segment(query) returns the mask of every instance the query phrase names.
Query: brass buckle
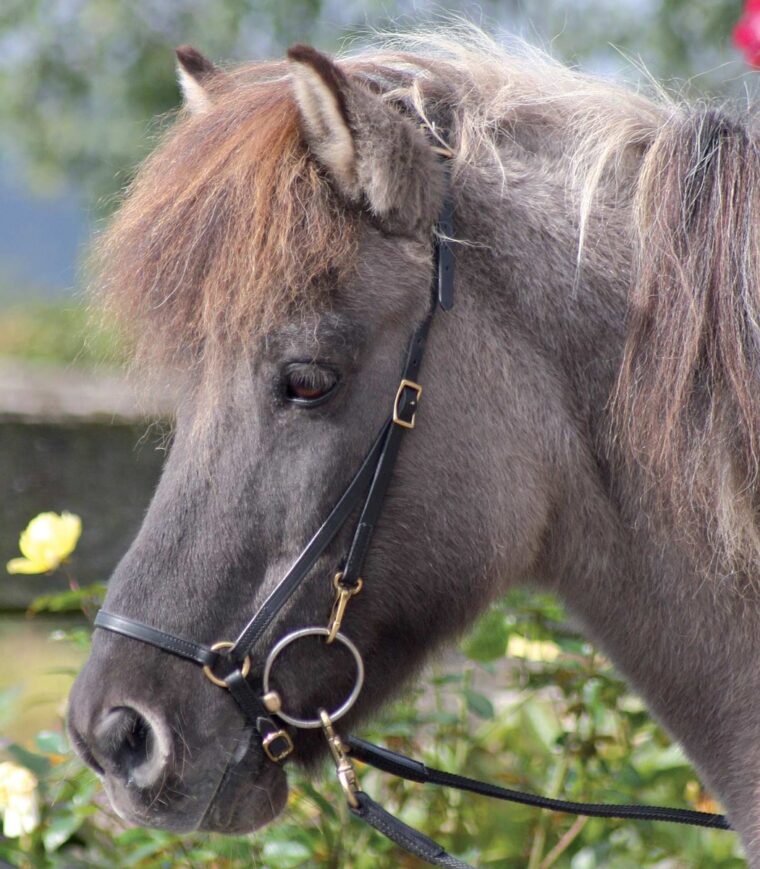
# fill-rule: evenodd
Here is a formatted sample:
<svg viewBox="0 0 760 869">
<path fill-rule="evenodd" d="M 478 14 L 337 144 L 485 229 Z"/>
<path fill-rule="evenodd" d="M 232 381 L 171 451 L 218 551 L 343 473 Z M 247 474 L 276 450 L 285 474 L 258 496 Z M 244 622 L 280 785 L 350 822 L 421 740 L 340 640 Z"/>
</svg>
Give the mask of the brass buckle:
<svg viewBox="0 0 760 869">
<path fill-rule="evenodd" d="M 336 775 L 349 805 L 353 808 L 357 808 L 359 804 L 356 794 L 360 790 L 354 767 L 347 754 L 348 750 L 334 729 L 333 724 L 328 714 L 323 708 L 319 712 L 323 730 L 332 754 L 336 767 Z"/>
<path fill-rule="evenodd" d="M 283 730 L 269 732 L 262 740 L 262 746 L 265 753 L 269 759 L 276 763 L 281 761 L 292 753 L 294 749 L 294 745 L 291 737 L 287 731 Z M 286 744 L 284 749 L 280 752 L 276 754 L 270 750 L 270 745 L 278 739 L 283 739 Z"/>
<path fill-rule="evenodd" d="M 403 420 L 399 415 L 399 404 L 404 388 L 412 388 L 416 393 L 416 399 L 418 404 L 422 394 L 422 386 L 416 382 L 406 379 L 402 379 L 398 388 L 394 402 L 393 413 L 393 422 L 402 427 L 408 429 L 414 429 L 416 418 L 416 409 L 410 421 Z"/>
<path fill-rule="evenodd" d="M 203 672 L 210 681 L 217 686 L 224 688 L 229 688 L 225 681 L 216 676 L 209 665 L 203 665 Z M 225 649 L 230 649 L 234 647 L 235 643 L 227 641 L 220 641 L 211 646 L 211 651 L 219 651 Z M 243 661 L 241 669 L 241 673 L 244 679 L 249 674 L 251 666 L 250 658 L 247 654 Z"/>
<path fill-rule="evenodd" d="M 329 644 L 333 642 L 339 631 L 344 617 L 347 606 L 351 598 L 360 592 L 363 586 L 363 581 L 360 577 L 352 588 L 345 588 L 339 583 L 343 576 L 343 571 L 340 571 L 334 575 L 333 584 L 336 591 L 336 597 L 333 606 L 328 627 L 329 632 L 326 639 L 326 643 Z"/>
</svg>

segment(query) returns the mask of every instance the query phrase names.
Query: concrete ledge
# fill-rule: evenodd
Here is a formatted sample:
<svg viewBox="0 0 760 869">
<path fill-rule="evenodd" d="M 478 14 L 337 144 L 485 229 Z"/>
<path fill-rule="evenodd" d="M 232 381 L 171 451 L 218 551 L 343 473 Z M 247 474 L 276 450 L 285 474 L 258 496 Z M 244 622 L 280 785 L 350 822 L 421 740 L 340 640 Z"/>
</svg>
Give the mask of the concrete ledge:
<svg viewBox="0 0 760 869">
<path fill-rule="evenodd" d="M 102 422 L 131 422 L 152 418 L 168 418 L 171 414 L 171 404 L 168 398 L 154 397 L 149 401 L 142 396 L 138 399 L 135 389 L 124 375 L 117 371 L 100 371 L 61 367 L 0 357 L 0 420 L 39 422 L 68 422 L 79 421 Z"/>
</svg>

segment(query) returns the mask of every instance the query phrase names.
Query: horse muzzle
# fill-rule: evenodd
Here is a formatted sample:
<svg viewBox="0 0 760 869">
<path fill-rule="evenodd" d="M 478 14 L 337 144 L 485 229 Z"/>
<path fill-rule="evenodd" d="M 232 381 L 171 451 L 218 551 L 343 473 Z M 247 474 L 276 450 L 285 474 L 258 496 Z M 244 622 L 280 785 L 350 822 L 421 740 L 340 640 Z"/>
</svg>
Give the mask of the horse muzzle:
<svg viewBox="0 0 760 869">
<path fill-rule="evenodd" d="M 109 801 L 120 817 L 130 824 L 180 832 L 198 829 L 228 833 L 249 833 L 274 819 L 283 810 L 288 795 L 285 772 L 266 758 L 255 730 L 243 724 L 233 704 L 229 706 L 231 720 L 194 720 L 186 704 L 153 706 L 147 694 L 136 701 L 131 694 L 121 698 L 99 687 L 113 680 L 104 679 L 100 668 L 88 662 L 72 689 L 67 724 L 72 746 L 81 759 L 101 777 Z M 182 706 L 186 713 L 180 717 L 175 711 Z"/>
</svg>

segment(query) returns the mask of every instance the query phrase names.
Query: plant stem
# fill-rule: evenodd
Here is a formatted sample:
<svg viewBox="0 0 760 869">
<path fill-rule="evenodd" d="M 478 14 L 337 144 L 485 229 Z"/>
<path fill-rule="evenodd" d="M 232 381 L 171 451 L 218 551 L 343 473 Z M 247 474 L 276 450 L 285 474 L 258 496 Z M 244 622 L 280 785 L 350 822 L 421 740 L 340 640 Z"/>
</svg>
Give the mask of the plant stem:
<svg viewBox="0 0 760 869">
<path fill-rule="evenodd" d="M 579 816 L 541 863 L 539 869 L 549 869 L 564 852 L 581 832 L 588 821 L 588 817 Z"/>
<path fill-rule="evenodd" d="M 530 856 L 526 869 L 541 869 L 544 848 L 546 843 L 547 824 L 551 813 L 547 811 L 542 811 L 537 825 L 537 829 L 533 839 Z M 563 756 L 558 765 L 549 794 L 552 798 L 557 798 L 562 790 L 569 765 L 567 757 Z"/>
</svg>

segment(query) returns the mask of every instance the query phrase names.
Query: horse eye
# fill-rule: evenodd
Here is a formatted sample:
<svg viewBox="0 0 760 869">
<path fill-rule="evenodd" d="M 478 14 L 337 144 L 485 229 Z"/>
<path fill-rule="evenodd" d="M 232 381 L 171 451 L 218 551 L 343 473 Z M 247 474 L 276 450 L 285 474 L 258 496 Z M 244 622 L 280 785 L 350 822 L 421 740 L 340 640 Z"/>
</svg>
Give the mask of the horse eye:
<svg viewBox="0 0 760 869">
<path fill-rule="evenodd" d="M 285 396 L 288 401 L 303 407 L 313 407 L 326 401 L 332 394 L 338 382 L 338 378 L 335 372 L 314 363 L 291 363 L 285 368 L 284 385 Z"/>
</svg>

